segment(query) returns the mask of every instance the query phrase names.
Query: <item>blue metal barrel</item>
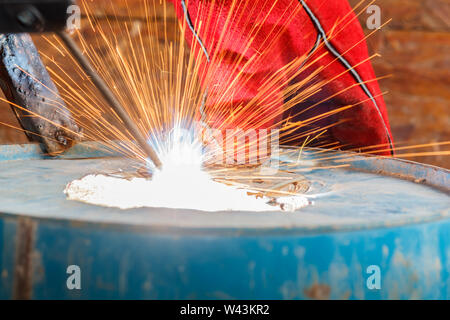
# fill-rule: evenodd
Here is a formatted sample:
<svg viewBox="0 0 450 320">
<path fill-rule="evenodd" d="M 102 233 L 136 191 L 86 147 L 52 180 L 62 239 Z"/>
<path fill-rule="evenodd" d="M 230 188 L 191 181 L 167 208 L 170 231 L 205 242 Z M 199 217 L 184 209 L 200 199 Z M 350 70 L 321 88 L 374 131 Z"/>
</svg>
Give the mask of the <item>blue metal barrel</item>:
<svg viewBox="0 0 450 320">
<path fill-rule="evenodd" d="M 339 158 L 343 154 L 348 167 L 308 171 L 301 173 L 328 195 L 317 199 L 314 205 L 293 213 L 207 212 L 151 208 L 124 210 L 100 207 L 66 200 L 63 190 L 68 182 L 90 173 L 121 168 L 128 162 L 88 144 L 76 147 L 62 159 L 43 159 L 35 145 L 0 146 L 0 298 L 71 299 L 327 299 L 450 299 L 450 174 L 447 170 L 406 161 L 347 154 L 331 151 L 320 153 L 320 158 L 329 158 L 327 165 L 338 165 L 344 163 Z M 69 266 L 79 266 L 81 289 L 68 287 L 68 281 L 72 274 Z M 303 153 L 306 160 L 313 161 L 319 154 L 310 150 Z M 297 157 L 294 151 L 283 156 L 286 163 Z"/>
</svg>

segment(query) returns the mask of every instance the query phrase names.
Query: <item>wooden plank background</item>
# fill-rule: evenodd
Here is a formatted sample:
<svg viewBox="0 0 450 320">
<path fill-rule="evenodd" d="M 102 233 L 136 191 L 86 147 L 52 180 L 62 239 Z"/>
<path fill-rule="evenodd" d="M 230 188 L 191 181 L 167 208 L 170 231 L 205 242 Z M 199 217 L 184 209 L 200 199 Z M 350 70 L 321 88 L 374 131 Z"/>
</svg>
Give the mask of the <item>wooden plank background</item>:
<svg viewBox="0 0 450 320">
<path fill-rule="evenodd" d="M 399 143 L 409 146 L 431 142 L 450 141 L 450 19 L 450 0 L 378 0 L 374 3 L 380 6 L 383 21 L 393 18 L 387 26 L 368 39 L 369 50 L 373 53 L 378 52 L 382 57 L 373 61 L 377 76 L 390 75 L 392 77 L 379 81 L 383 91 L 389 91 L 385 98 L 388 108 L 394 139 Z M 0 143 L 23 143 L 28 141 L 22 132 L 0 125 Z M 412 158 L 412 160 L 450 168 L 450 156 L 424 156 Z M 0 121 L 18 126 L 17 120 L 7 105 L 0 102 Z M 430 149 L 416 149 L 398 152 L 399 154 L 412 152 L 449 150 L 449 148 L 436 146 Z M 39 49 L 45 52 L 53 50 L 44 41 L 35 37 Z M 125 1 L 114 0 L 118 6 L 116 13 L 126 13 Z M 128 0 L 127 5 L 135 13 L 141 0 Z M 98 5 L 98 14 L 105 13 L 101 2 L 110 2 L 105 0 L 95 0 Z M 359 18 L 364 27 L 369 16 L 364 10 Z M 354 7 L 361 0 L 349 0 Z M 170 11 L 170 16 L 174 18 L 174 12 Z"/>
<path fill-rule="evenodd" d="M 395 141 L 409 146 L 433 142 L 450 141 L 450 19 L 450 0 L 378 0 L 374 2 L 380 7 L 383 22 L 392 19 L 388 25 L 368 39 L 368 45 L 371 52 L 381 54 L 380 58 L 375 59 L 373 63 L 377 76 L 392 75 L 392 77 L 380 81 L 381 90 L 389 92 L 385 97 Z M 450 168 L 450 156 L 429 156 L 412 158 L 412 160 Z M 436 147 L 429 149 L 417 149 L 400 151 L 397 153 L 449 150 L 448 146 Z M 365 27 L 369 16 L 365 11 L 359 16 L 361 24 Z M 356 6 L 361 0 L 350 0 L 351 6 Z M 368 35 L 372 30 L 365 30 Z"/>
</svg>

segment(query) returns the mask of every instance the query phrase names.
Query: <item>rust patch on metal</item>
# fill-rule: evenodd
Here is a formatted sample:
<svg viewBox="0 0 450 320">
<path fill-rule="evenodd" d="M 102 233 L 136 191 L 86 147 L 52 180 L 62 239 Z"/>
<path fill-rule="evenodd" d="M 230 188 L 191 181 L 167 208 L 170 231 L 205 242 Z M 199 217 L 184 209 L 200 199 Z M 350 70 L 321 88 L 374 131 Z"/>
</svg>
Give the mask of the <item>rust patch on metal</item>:
<svg viewBox="0 0 450 320">
<path fill-rule="evenodd" d="M 304 290 L 304 293 L 308 298 L 316 300 L 326 300 L 330 299 L 330 296 L 331 290 L 330 286 L 323 284 L 315 283 L 310 287 Z"/>
<path fill-rule="evenodd" d="M 18 223 L 16 237 L 15 262 L 14 273 L 13 295 L 13 299 L 32 299 L 32 277 L 33 271 L 32 256 L 34 244 L 36 224 L 31 218 L 19 218 Z"/>
</svg>

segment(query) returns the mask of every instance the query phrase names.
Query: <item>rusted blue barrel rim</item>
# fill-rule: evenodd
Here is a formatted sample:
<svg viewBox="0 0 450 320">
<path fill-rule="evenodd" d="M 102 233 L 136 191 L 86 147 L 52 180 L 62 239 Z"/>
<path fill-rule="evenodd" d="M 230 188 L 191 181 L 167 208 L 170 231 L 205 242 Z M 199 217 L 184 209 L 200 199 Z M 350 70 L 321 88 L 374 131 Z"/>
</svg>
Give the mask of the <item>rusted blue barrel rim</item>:
<svg viewBox="0 0 450 320">
<path fill-rule="evenodd" d="M 448 218 L 450 211 L 419 218 L 411 217 L 388 223 L 375 223 L 371 221 L 366 224 L 361 224 L 345 226 L 345 225 L 309 228 L 304 226 L 300 227 L 284 228 L 269 227 L 265 228 L 258 227 L 252 228 L 247 226 L 242 228 L 218 227 L 206 227 L 198 228 L 192 227 L 160 226 L 140 225 L 102 221 L 97 222 L 77 220 L 72 222 L 66 218 L 51 218 L 30 216 L 30 218 L 53 223 L 75 223 L 83 226 L 97 228 L 110 228 L 119 230 L 123 229 L 147 232 L 178 234 L 228 234 L 232 235 L 277 234 L 303 234 L 372 229 L 377 228 L 396 227 L 410 224 L 431 222 Z M 362 154 L 348 153 L 339 152 L 338 154 L 345 154 L 345 158 L 352 158 L 348 162 L 353 170 L 359 170 L 418 182 L 449 194 L 450 171 L 445 169 L 405 160 L 371 156 Z M 40 153 L 39 145 L 34 144 L 27 144 L 23 145 L 6 145 L 0 146 L 0 160 L 21 160 L 44 159 L 48 158 Z M 72 159 L 106 157 L 116 157 L 120 155 L 96 142 L 86 142 L 75 147 L 66 154 L 58 159 Z M 4 218 L 14 218 L 21 215 L 6 213 L 0 213 Z M 330 160 L 330 164 L 343 164 L 337 160 Z M 332 155 L 337 154 L 337 151 L 325 151 Z M 170 215 L 172 209 L 163 209 Z M 308 149 L 314 151 L 318 149 Z"/>
</svg>

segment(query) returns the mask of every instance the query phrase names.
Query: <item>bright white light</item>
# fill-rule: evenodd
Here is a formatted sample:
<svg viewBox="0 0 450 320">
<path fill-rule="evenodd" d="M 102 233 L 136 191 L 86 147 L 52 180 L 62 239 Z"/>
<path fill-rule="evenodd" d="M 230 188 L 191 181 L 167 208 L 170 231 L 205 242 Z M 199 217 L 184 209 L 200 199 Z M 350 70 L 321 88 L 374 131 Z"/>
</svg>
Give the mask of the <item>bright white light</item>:
<svg viewBox="0 0 450 320">
<path fill-rule="evenodd" d="M 202 169 L 202 145 L 190 137 L 182 129 L 171 132 L 166 141 L 165 150 L 159 150 L 164 170 L 155 172 L 151 180 L 140 178 L 134 178 L 130 180 L 104 175 L 89 175 L 79 180 L 74 181 L 67 185 L 65 192 L 69 200 L 76 200 L 98 205 L 127 209 L 141 207 L 156 207 L 199 210 L 211 212 L 218 211 L 251 211 L 255 212 L 270 211 L 283 211 L 279 206 L 268 205 L 270 198 L 257 198 L 247 194 L 248 190 L 239 189 L 213 181 L 209 174 Z M 299 197 L 288 197 L 294 199 L 295 209 L 308 205 L 309 201 L 305 198 Z"/>
</svg>

